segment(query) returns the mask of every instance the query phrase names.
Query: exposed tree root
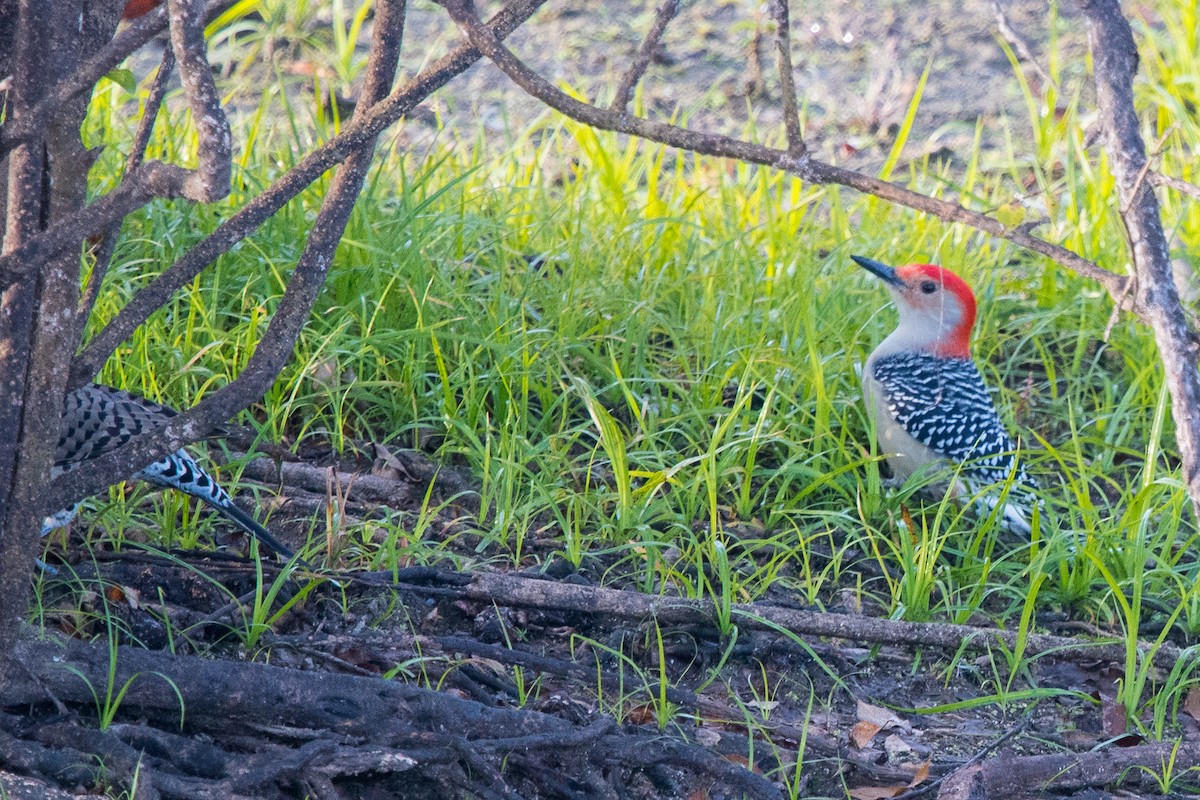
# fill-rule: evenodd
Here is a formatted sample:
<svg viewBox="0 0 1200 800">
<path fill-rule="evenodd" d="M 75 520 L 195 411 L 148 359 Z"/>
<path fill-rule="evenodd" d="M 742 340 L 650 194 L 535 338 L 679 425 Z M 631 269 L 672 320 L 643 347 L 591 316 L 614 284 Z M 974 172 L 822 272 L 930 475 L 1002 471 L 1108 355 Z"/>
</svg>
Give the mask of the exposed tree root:
<svg viewBox="0 0 1200 800">
<path fill-rule="evenodd" d="M 1200 763 L 1200 743 L 1191 742 L 1182 746 L 1173 754 L 1171 745 L 1159 743 L 1126 748 L 1114 747 L 1083 753 L 1066 753 L 1030 756 L 1002 755 L 952 774 L 943 782 L 938 800 L 1021 800 L 1120 784 L 1147 785 L 1151 775 L 1163 776 L 1168 770 L 1168 765 L 1174 763 L 1175 776 L 1187 778 L 1183 771 Z"/>
<path fill-rule="evenodd" d="M 269 665 L 188 658 L 130 648 L 118 647 L 112 681 L 109 649 L 79 642 L 22 641 L 15 656 L 29 676 L 11 682 L 5 705 L 44 706 L 50 694 L 70 707 L 91 707 L 110 685 L 130 688 L 120 702 L 121 717 L 138 716 L 145 724 L 100 729 L 75 723 L 32 718 L 24 725 L 33 740 L 7 736 L 0 740 L 0 754 L 7 767 L 57 780 L 70 765 L 67 784 L 95 785 L 103 780 L 136 790 L 136 797 L 220 798 L 293 796 L 299 791 L 332 798 L 337 781 L 366 773 L 403 775 L 404 797 L 621 797 L 624 788 L 644 782 L 656 785 L 660 797 L 685 796 L 688 786 L 713 784 L 756 799 L 781 797 L 778 787 L 753 772 L 680 737 L 620 726 L 602 715 L 577 723 L 536 711 L 490 706 L 456 696 L 382 679 L 279 668 Z M 186 738 L 178 733 L 182 715 Z M 413 792 L 424 784 L 429 792 Z"/>
<path fill-rule="evenodd" d="M 724 655 L 711 604 L 510 574 L 463 574 L 422 567 L 381 574 L 338 576 L 426 600 L 437 598 L 475 622 L 480 639 L 457 635 L 341 633 L 263 634 L 274 664 L 310 665 L 303 669 L 186 657 L 118 647 L 113 665 L 109 648 L 77 642 L 22 642 L 17 654 L 23 674 L 13 678 L 3 706 L 25 716 L 0 716 L 0 767 L 29 776 L 43 776 L 62 788 L 112 786 L 138 797 L 336 797 L 347 785 L 366 781 L 406 797 L 511 797 L 616 798 L 642 783 L 653 797 L 682 797 L 699 782 L 751 797 L 781 797 L 780 787 L 732 759 L 756 751 L 757 768 L 769 775 L 796 759 L 802 740 L 808 753 L 835 758 L 863 779 L 904 784 L 912 770 L 878 762 L 839 735 L 770 723 L 772 747 L 751 744 L 754 730 L 704 728 L 703 747 L 676 727 L 620 726 L 588 700 L 556 695 L 529 704 L 507 670 L 490 670 L 492 662 L 617 693 L 627 679 L 597 658 L 594 664 L 523 649 L 510 639 L 520 629 L 613 631 L 614 621 L 656 622 L 668 657 L 713 663 Z M 743 631 L 741 659 L 760 658 L 769 648 L 792 647 L 799 656 L 836 657 L 838 648 L 797 635 L 870 643 L 982 649 L 1012 636 L 1003 631 L 942 624 L 914 624 L 761 605 L 734 607 L 733 621 Z M 106 586 L 142 595 L 143 617 L 161 618 L 195 642 L 222 637 L 249 613 L 253 593 L 229 601 L 253 575 L 248 565 L 226 559 L 209 565 L 231 585 L 197 610 L 192 582 L 175 586 L 170 571 L 192 574 L 178 563 L 145 554 L 121 554 L 105 566 Z M 1064 770 L 1082 756 L 1067 754 L 1059 761 L 1024 761 L 1009 771 L 1000 755 L 954 778 L 1001 798 L 1015 769 L 1026 769 L 1025 787 L 1047 778 L 1112 782 L 1109 769 Z M 1062 637 L 1030 636 L 1026 654 L 1051 651 L 1094 660 L 1121 655 L 1118 647 Z M 738 719 L 728 703 L 665 685 L 662 700 L 707 719 Z M 435 692 L 379 677 L 395 665 L 417 661 Z M 1159 750 L 1134 747 L 1105 757 L 1113 763 L 1158 768 Z M 102 731 L 95 721 L 125 686 L 113 724 Z M 343 674 L 314 671 L 312 663 Z M 144 635 L 131 616 L 130 629 Z"/>
</svg>

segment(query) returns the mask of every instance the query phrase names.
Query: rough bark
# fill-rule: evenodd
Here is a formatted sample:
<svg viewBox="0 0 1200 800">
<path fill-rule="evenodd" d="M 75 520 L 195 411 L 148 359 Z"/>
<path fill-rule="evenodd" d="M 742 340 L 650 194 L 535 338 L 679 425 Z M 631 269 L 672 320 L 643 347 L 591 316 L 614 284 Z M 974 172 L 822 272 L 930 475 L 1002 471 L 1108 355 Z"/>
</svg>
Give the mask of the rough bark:
<svg viewBox="0 0 1200 800">
<path fill-rule="evenodd" d="M 4 676 L 5 659 L 11 654 L 19 621 L 25 611 L 27 577 L 33 567 L 36 526 L 33 486 L 49 477 L 49 443 L 38 439 L 47 423 L 37 403 L 29 403 L 30 391 L 44 388 L 44 377 L 32 373 L 31 366 L 46 356 L 47 338 L 35 338 L 35 324 L 40 312 L 39 285 L 47 281 L 50 297 L 62 291 L 61 264 L 48 264 L 46 269 L 5 284 L 0 300 L 0 429 L 10 433 L 11 446 L 0 448 L 0 582 L 10 589 L 0 594 L 0 676 Z M 31 0 L 19 3 L 15 25 L 11 111 L 16 120 L 27 116 L 46 92 L 55 75 L 55 70 L 71 56 L 72 43 L 44 19 L 46 9 Z M 50 183 L 47 159 L 47 138 L 44 134 L 30 139 L 9 154 L 7 214 L 3 252 L 13 252 L 43 228 L 51 210 L 45 196 Z M 75 4 L 63 4 L 67 12 Z"/>
<path fill-rule="evenodd" d="M 3 32 L 17 42 L 12 61 L 18 74 L 6 123 L 0 131 L 0 151 L 9 148 L 8 225 L 0 258 L 0 342 L 0 426 L 21 433 L 9 447 L 0 447 L 0 575 L 9 586 L 27 587 L 41 514 L 67 506 L 162 455 L 199 438 L 262 394 L 288 359 L 323 281 L 367 170 L 377 134 L 481 57 L 471 47 L 459 47 L 389 97 L 400 39 L 403 5 L 378 13 L 368 84 L 357 112 L 347 128 L 225 225 L 155 288 L 166 291 L 142 293 L 81 360 L 92 371 L 72 373 L 75 387 L 90 378 L 117 344 L 169 298 L 173 292 L 334 165 L 344 161 L 275 316 L 244 374 L 170 426 L 87 470 L 77 470 L 45 492 L 68 361 L 87 320 L 74 317 L 79 306 L 79 244 L 86 236 L 107 232 L 127 214 L 156 197 L 182 197 L 208 202 L 227 192 L 231 143 L 204 52 L 198 0 L 176 0 L 111 38 L 123 4 L 115 0 L 59 4 L 60 13 L 87 21 L 85 25 L 49 25 L 32 0 Z M 79 127 L 88 100 L 80 74 L 97 78 L 101 66 L 110 64 L 168 26 L 173 50 L 200 134 L 199 168 L 191 171 L 173 164 L 134 162 L 119 188 L 84 207 L 87 154 L 78 143 Z M 0 652 L 8 652 L 14 623 L 24 611 L 25 590 L 13 590 L 0 598 Z M 494 22 L 497 35 L 506 37 L 541 5 L 537 0 L 518 0 L 501 9 Z M 75 175 L 49 180 L 42 174 L 50 138 L 59 152 L 49 164 L 73 162 Z M 209 15 L 229 5 L 224 0 L 208 5 Z"/>
<path fill-rule="evenodd" d="M 1088 23 L 1088 41 L 1094 64 L 1094 75 L 1104 133 L 1134 267 L 1141 318 L 1153 331 L 1171 398 L 1175 432 L 1184 476 L 1195 514 L 1200 518 L 1200 375 L 1196 366 L 1198 349 L 1173 278 L 1167 237 L 1163 228 L 1159 205 L 1147 175 L 1147 155 L 1133 98 L 1133 80 L 1139 61 L 1133 34 L 1117 0 L 1089 0 L 1080 4 Z"/>
<path fill-rule="evenodd" d="M 196 797 L 277 796 L 279 786 L 297 786 L 311 791 L 311 781 L 335 793 L 329 778 L 364 772 L 401 772 L 445 786 L 440 796 L 457 783 L 469 796 L 498 797 L 532 796 L 531 789 L 546 797 L 612 797 L 611 782 L 630 772 L 652 771 L 664 765 L 682 769 L 704 784 L 728 788 L 747 798 L 783 798 L 781 790 L 763 777 L 700 746 L 653 730 L 623 729 L 604 715 L 576 722 L 527 709 L 485 705 L 476 701 L 380 678 L 287 669 L 260 664 L 188 658 L 130 648 L 117 648 L 114 669 L 106 648 L 71 641 L 59 643 L 20 642 L 15 656 L 24 669 L 11 685 L 8 702 L 38 704 L 50 697 L 63 704 L 94 705 L 93 687 L 133 682 L 122 700 L 122 712 L 153 723 L 101 731 L 79 726 L 48 726 L 38 738 L 77 756 L 74 776 L 86 781 L 95 761 L 86 754 L 101 754 L 111 779 L 148 785 L 156 797 Z M 32 761 L 51 753 L 0 734 L 0 758 Z M 182 712 L 188 733 L 217 736 L 209 745 L 178 734 Z M 570 768 L 575 787 L 560 791 L 562 770 Z M 243 735 L 253 725 L 254 736 Z"/>
</svg>

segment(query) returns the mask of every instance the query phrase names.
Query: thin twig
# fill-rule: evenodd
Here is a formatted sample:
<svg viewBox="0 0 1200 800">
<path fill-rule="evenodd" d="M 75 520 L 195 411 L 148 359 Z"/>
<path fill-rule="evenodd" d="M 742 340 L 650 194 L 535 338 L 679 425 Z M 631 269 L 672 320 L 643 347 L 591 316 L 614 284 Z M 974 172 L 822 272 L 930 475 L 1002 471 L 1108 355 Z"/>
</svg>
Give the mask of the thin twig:
<svg viewBox="0 0 1200 800">
<path fill-rule="evenodd" d="M 1193 199 L 1200 200 L 1200 186 L 1180 179 L 1168 176 L 1156 171 L 1151 171 L 1148 176 L 1148 179 L 1152 185 L 1167 187 L 1181 194 L 1192 197 Z"/>
<path fill-rule="evenodd" d="M 634 89 L 650 64 L 656 49 L 667 26 L 679 11 L 679 0 L 666 0 L 657 10 L 655 20 L 638 50 L 629 69 L 622 78 L 609 109 L 624 113 L 626 111 Z"/>
<path fill-rule="evenodd" d="M 1127 298 L 1130 294 L 1136 292 L 1137 280 L 1136 272 L 1135 274 L 1130 275 L 1121 293 L 1114 298 L 1114 305 L 1102 336 L 1101 341 L 1108 343 L 1112 332 L 1120 318 L 1121 311 L 1125 306 Z"/>
<path fill-rule="evenodd" d="M 987 755 L 1027 729 L 1032 721 L 1032 712 L 1026 714 L 1018 724 L 1001 735 L 983 748 L 966 761 L 956 767 L 955 772 L 948 773 L 920 786 L 915 787 L 895 796 L 894 800 L 911 800 L 929 793 L 938 787 L 948 778 L 956 772 L 969 768 L 981 762 Z"/>
<path fill-rule="evenodd" d="M 1040 65 L 1025 41 L 1010 25 L 999 0 L 993 0 L 993 10 L 996 18 L 998 30 L 1014 49 L 1020 59 L 1031 66 L 1043 80 L 1059 91 L 1058 85 Z"/>
<path fill-rule="evenodd" d="M 1130 199 L 1120 208 L 1120 213 L 1123 218 L 1128 212 L 1131 205 L 1138 196 L 1152 164 L 1160 155 L 1167 139 L 1174 130 L 1175 126 L 1171 125 L 1163 133 L 1150 153 L 1138 174 L 1130 195 Z"/>
<path fill-rule="evenodd" d="M 803 137 L 795 86 L 791 51 L 790 28 L 788 0 L 771 0 L 770 6 L 776 25 L 776 47 L 789 155 L 795 158 L 803 158 L 807 149 Z"/>
<path fill-rule="evenodd" d="M 175 64 L 174 49 L 169 45 L 164 48 L 161 61 L 153 82 L 148 92 L 143 115 L 133 141 L 130 153 L 125 164 L 126 173 L 132 172 L 142 165 L 158 114 L 165 96 L 169 79 Z"/>
</svg>

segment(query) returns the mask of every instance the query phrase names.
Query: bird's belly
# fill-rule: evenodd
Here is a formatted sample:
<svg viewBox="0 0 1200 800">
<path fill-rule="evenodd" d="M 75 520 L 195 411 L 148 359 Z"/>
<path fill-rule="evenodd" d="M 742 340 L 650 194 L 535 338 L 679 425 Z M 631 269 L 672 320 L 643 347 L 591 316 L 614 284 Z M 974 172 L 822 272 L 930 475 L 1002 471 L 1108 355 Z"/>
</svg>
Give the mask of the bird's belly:
<svg viewBox="0 0 1200 800">
<path fill-rule="evenodd" d="M 935 451 L 913 438 L 892 416 L 876 385 L 876 380 L 864 373 L 863 390 L 865 403 L 875 422 L 876 436 L 880 451 L 891 469 L 895 478 L 901 481 L 906 480 L 918 471 L 934 463 L 944 463 L 945 459 Z"/>
</svg>

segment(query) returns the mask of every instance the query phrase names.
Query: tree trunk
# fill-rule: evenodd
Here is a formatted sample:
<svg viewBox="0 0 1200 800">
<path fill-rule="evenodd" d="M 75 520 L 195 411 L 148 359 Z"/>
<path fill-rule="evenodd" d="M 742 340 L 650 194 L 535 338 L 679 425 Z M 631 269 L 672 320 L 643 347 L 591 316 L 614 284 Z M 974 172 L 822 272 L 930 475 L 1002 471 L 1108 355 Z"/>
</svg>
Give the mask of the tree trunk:
<svg viewBox="0 0 1200 800">
<path fill-rule="evenodd" d="M 1088 40 L 1094 63 L 1095 84 L 1124 224 L 1127 230 L 1136 279 L 1141 317 L 1153 331 L 1171 398 L 1177 444 L 1182 464 L 1183 477 L 1196 514 L 1200 519 L 1200 373 L 1196 370 L 1197 345 L 1190 328 L 1173 279 L 1168 242 L 1163 228 L 1158 202 L 1148 176 L 1147 156 L 1134 103 L 1132 84 L 1139 61 L 1133 34 L 1117 0 L 1089 0 L 1080 4 L 1088 23 Z"/>
<path fill-rule="evenodd" d="M 29 576 L 33 568 L 44 494 L 54 456 L 62 398 L 65 392 L 69 362 L 77 343 L 71 339 L 79 294 L 80 262 L 78 249 L 73 248 L 50 260 L 39 272 L 14 282 L 0 297 L 0 430 L 10 433 L 12 441 L 0 449 L 0 584 L 7 588 L 0 595 L 0 681 L 6 673 L 3 661 L 12 651 L 19 623 L 27 611 Z M 82 142 L 80 131 L 90 97 L 86 93 L 57 108 L 42 133 L 14 150 L 9 160 L 4 254 L 12 251 L 57 219 L 76 213 L 86 202 L 88 171 L 94 159 Z M 19 119 L 52 90 L 53 85 L 110 40 L 119 20 L 120 4 L 114 1 L 61 0 L 50 5 L 32 0 L 22 0 L 17 7 L 12 55 L 0 59 L 12 68 L 12 117 Z"/>
</svg>

